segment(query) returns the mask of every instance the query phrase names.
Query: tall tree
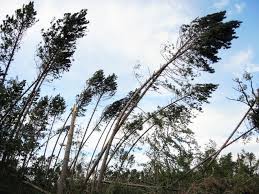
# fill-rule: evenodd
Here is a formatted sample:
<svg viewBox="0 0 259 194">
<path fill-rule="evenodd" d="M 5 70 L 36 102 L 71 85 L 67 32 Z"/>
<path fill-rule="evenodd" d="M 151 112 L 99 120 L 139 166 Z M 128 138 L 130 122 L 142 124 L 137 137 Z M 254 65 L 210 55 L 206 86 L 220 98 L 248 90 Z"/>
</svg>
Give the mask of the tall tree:
<svg viewBox="0 0 259 194">
<path fill-rule="evenodd" d="M 110 98 L 115 94 L 117 87 L 116 78 L 117 78 L 115 74 L 109 75 L 105 77 L 103 70 L 97 70 L 91 78 L 87 80 L 87 86 L 92 93 L 92 96 L 96 98 L 96 103 L 90 117 L 86 127 L 81 141 L 73 163 L 73 169 L 75 168 L 79 154 L 89 137 L 85 139 L 87 132 L 93 118 L 93 117 L 97 110 L 97 108 L 102 99 L 105 98 L 105 99 Z M 96 127 L 94 127 L 90 134 L 90 135 L 94 132 Z M 97 123 L 100 123 L 102 119 L 99 119 L 101 120 Z"/>
<path fill-rule="evenodd" d="M 16 9 L 15 14 L 11 16 L 7 15 L 6 18 L 0 26 L 0 62 L 4 67 L 4 71 L 0 65 L 0 72 L 3 71 L 1 75 L 2 79 L 1 80 L 1 84 L 4 84 L 7 75 L 10 68 L 11 62 L 13 61 L 15 53 L 17 52 L 20 47 L 21 41 L 25 33 L 28 29 L 29 28 L 36 23 L 36 12 L 34 9 L 34 4 L 33 2 L 29 2 L 28 4 L 23 5 L 21 9 Z"/>
<path fill-rule="evenodd" d="M 74 130 L 75 126 L 75 122 L 77 113 L 77 107 L 78 106 L 74 105 L 73 110 L 71 121 L 70 130 L 69 128 L 68 134 L 67 143 L 64 156 L 62 167 L 61 174 L 58 181 L 57 188 L 57 194 L 63 194 L 65 190 L 66 183 L 65 183 L 67 175 L 68 169 L 68 165 L 70 154 L 73 138 Z"/>
<path fill-rule="evenodd" d="M 120 129 L 141 99 L 145 96 L 148 90 L 158 83 L 159 78 L 163 75 L 167 75 L 174 82 L 173 89 L 177 88 L 177 86 L 189 86 L 191 81 L 202 72 L 214 73 L 214 68 L 210 65 L 219 61 L 218 52 L 221 48 L 228 49 L 231 45 L 231 41 L 236 38 L 235 33 L 235 29 L 239 27 L 241 22 L 237 21 L 232 21 L 224 22 L 226 12 L 217 12 L 219 13 L 210 14 L 204 17 L 198 18 L 193 21 L 188 25 L 183 25 L 180 30 L 180 35 L 176 44 L 173 50 L 169 50 L 167 62 L 152 74 L 134 93 L 134 94 L 121 113 L 118 118 L 110 138 L 104 149 L 99 154 L 99 156 L 86 177 L 86 183 L 104 154 L 104 158 L 102 162 L 102 166 L 100 171 L 99 182 L 103 179 L 106 163 L 113 140 Z M 215 89 L 215 86 L 210 89 Z"/>
<path fill-rule="evenodd" d="M 36 97 L 40 90 L 42 84 L 46 79 L 50 80 L 60 78 L 62 73 L 68 71 L 71 65 L 72 58 L 76 48 L 76 43 L 77 39 L 82 37 L 85 35 L 86 25 L 89 23 L 86 19 L 86 10 L 81 10 L 80 12 L 72 14 L 66 13 L 63 18 L 52 22 L 50 27 L 47 31 L 42 30 L 43 42 L 38 46 L 37 54 L 41 62 L 40 63 L 38 75 L 35 81 L 30 85 L 31 89 L 23 104 L 21 109 L 18 114 L 16 118 L 10 133 L 9 140 L 10 144 L 15 139 L 19 139 L 21 129 L 28 113 Z M 20 98 L 14 102 L 16 103 L 10 105 L 6 111 L 5 115 L 9 114 L 14 105 L 18 103 Z"/>
</svg>

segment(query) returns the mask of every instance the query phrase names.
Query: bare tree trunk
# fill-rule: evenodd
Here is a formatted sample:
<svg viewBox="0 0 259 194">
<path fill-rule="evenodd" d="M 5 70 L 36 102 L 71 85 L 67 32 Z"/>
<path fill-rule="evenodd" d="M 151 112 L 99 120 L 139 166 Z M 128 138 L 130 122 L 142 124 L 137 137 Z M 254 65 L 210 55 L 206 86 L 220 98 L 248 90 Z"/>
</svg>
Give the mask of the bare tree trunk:
<svg viewBox="0 0 259 194">
<path fill-rule="evenodd" d="M 77 107 L 78 106 L 74 105 L 73 110 L 71 121 L 71 125 L 68 134 L 67 143 L 64 156 L 62 168 L 60 177 L 57 184 L 57 194 L 63 194 L 66 184 L 65 182 L 66 180 L 68 168 L 69 158 L 72 145 L 73 136 L 75 124 L 75 122 L 77 114 Z"/>
<path fill-rule="evenodd" d="M 17 121 L 15 121 L 14 127 L 10 133 L 10 136 L 8 138 L 8 144 L 13 141 L 14 136 L 16 137 L 18 135 L 19 131 L 18 129 L 20 125 L 20 121 L 24 113 L 24 112 L 29 104 L 30 104 L 30 100 L 35 97 L 35 92 L 36 92 L 39 85 L 41 81 L 41 79 L 43 75 L 40 75 L 36 80 L 29 88 L 32 86 L 34 86 L 30 94 L 29 93 L 29 98 L 24 105 L 22 110 L 18 116 Z M 1 123 L 3 122 L 8 115 L 9 113 L 12 109 L 19 101 L 21 98 L 20 96 L 20 98 L 16 100 L 16 102 L 12 105 L 1 119 Z M 3 154 L 2 161 L 4 162 L 9 159 L 7 158 L 10 157 L 7 152 L 4 152 Z M 27 92 L 30 90 L 28 89 L 25 91 Z M 25 93 L 24 91 L 23 96 Z"/>
<path fill-rule="evenodd" d="M 93 152 L 88 166 L 87 171 L 87 173 L 91 165 L 93 159 L 98 146 L 103 136 L 103 135 L 111 121 L 112 120 L 108 121 L 108 122 L 105 127 L 96 144 L 95 148 Z"/>
<path fill-rule="evenodd" d="M 33 101 L 37 93 L 41 87 L 42 84 L 46 77 L 46 75 L 43 75 L 42 79 L 37 83 L 36 84 L 33 89 L 29 97 L 29 98 L 25 104 L 20 114 L 14 127 L 14 130 L 12 135 L 11 137 L 12 139 L 13 135 L 15 140 L 19 135 L 19 133 L 21 129 L 23 123 L 26 118 L 27 115 L 33 103 Z"/>
<path fill-rule="evenodd" d="M 137 89 L 131 98 L 125 106 L 120 115 L 116 124 L 112 135 L 107 145 L 105 155 L 101 165 L 100 174 L 98 179 L 98 183 L 101 183 L 102 179 L 103 179 L 107 161 L 110 149 L 114 138 L 116 134 L 132 112 L 139 102 L 144 96 L 146 93 L 153 85 L 161 75 L 164 70 L 174 61 L 179 57 L 188 49 L 185 48 L 186 44 L 181 47 L 171 59 L 160 68 L 156 71 L 153 74 L 139 89 Z"/>
<path fill-rule="evenodd" d="M 105 137 L 101 150 L 105 148 L 104 147 L 108 138 L 114 124 L 115 124 L 117 117 L 115 117 L 111 125 L 110 126 L 110 127 Z"/>
<path fill-rule="evenodd" d="M 117 133 L 113 133 L 111 136 L 111 137 L 107 145 L 107 149 L 106 149 L 104 157 L 102 162 L 99 176 L 97 182 L 97 191 L 100 187 L 101 181 L 102 181 L 106 170 L 106 164 L 109 154 L 110 149 L 112 144 L 112 142 L 116 134 Z"/>
<path fill-rule="evenodd" d="M 61 129 L 57 139 L 53 148 L 49 161 L 47 169 L 47 171 L 49 170 L 51 165 L 52 159 L 54 155 L 55 150 L 61 135 L 68 121 L 68 120 L 70 117 L 72 113 L 72 112 L 71 110 L 65 121 L 62 127 L 62 129 Z M 65 136 L 66 138 L 66 135 Z M 64 139 L 65 141 L 65 138 Z M 64 144 L 64 141 L 63 142 Z M 60 154 L 60 151 L 59 152 Z M 59 154 L 58 155 L 59 157 Z M 56 162 L 55 163 L 56 165 Z"/>
<path fill-rule="evenodd" d="M 8 71 L 9 69 L 15 53 L 15 51 L 18 47 L 19 49 L 18 43 L 21 37 L 22 33 L 22 29 L 20 28 L 17 36 L 13 47 L 12 50 L 10 57 L 6 66 L 6 68 L 4 72 L 3 77 L 1 82 L 3 83 L 1 84 L 4 84 L 6 77 L 8 73 Z"/>
<path fill-rule="evenodd" d="M 144 135 L 151 129 L 156 125 L 154 124 L 152 124 L 146 131 L 139 136 L 137 140 L 135 140 L 135 141 L 131 146 L 129 150 L 127 152 L 122 162 L 121 163 L 118 174 L 119 174 L 122 169 L 124 164 L 130 153 L 135 146 Z M 106 164 L 106 168 L 107 166 L 109 164 Z"/>
<path fill-rule="evenodd" d="M 85 131 L 81 142 L 80 143 L 79 148 L 77 152 L 73 161 L 73 165 L 72 163 L 73 166 L 71 166 L 73 170 L 75 168 L 80 152 L 82 149 L 86 141 L 85 142 L 85 137 L 88 129 L 95 113 L 99 104 L 100 101 L 103 95 L 104 94 L 101 94 L 98 99 L 93 110 L 87 125 Z"/>
<path fill-rule="evenodd" d="M 107 145 L 104 157 L 102 161 L 100 172 L 97 183 L 97 191 L 102 181 L 103 180 L 106 168 L 106 165 L 109 154 L 113 140 L 114 140 L 115 136 L 130 114 L 134 109 L 140 100 L 141 100 L 148 90 L 158 78 L 158 75 L 155 74 L 155 77 L 148 82 L 147 83 L 147 88 L 143 87 L 144 90 L 139 97 L 137 97 L 138 94 L 138 93 L 142 91 L 138 89 L 133 96 L 130 101 L 135 103 L 133 103 L 132 107 L 129 101 L 125 108 L 120 115 L 117 122 L 112 134 L 107 144 Z M 134 96 L 138 98 L 135 100 L 137 101 L 134 102 Z M 127 108 L 128 106 L 129 110 L 127 112 Z"/>
<path fill-rule="evenodd" d="M 29 155 L 29 157 L 27 161 L 25 161 L 26 165 L 25 163 L 22 168 L 27 167 L 28 167 L 29 163 L 29 162 L 34 154 L 35 154 L 46 144 L 48 140 L 45 141 L 45 142 L 40 145 L 34 150 L 31 151 Z M 55 134 L 51 136 L 49 140 L 50 140 L 56 136 L 58 134 Z M 50 168 L 47 168 L 47 172 L 48 170 Z"/>
<path fill-rule="evenodd" d="M 53 168 L 55 168 L 57 164 L 58 159 L 60 155 L 62 148 L 64 145 L 65 140 L 68 134 L 68 130 L 65 135 L 61 144 L 60 143 L 60 147 L 57 155 L 54 163 Z"/>
<path fill-rule="evenodd" d="M 126 140 L 133 134 L 138 130 L 135 129 L 133 130 L 128 134 L 125 134 L 119 141 L 116 145 L 113 152 L 112 153 L 108 160 L 106 164 L 107 167 L 108 165 L 115 154 Z M 157 115 L 156 114 L 161 112 L 161 111 L 166 109 L 167 108 L 168 108 L 174 104 L 188 97 L 190 95 L 188 94 L 184 96 L 178 99 L 177 99 L 174 101 L 165 106 L 160 108 L 160 109 L 156 111 L 145 119 L 140 125 L 142 125 L 148 121 L 152 118 L 153 118 L 153 115 Z"/>
<path fill-rule="evenodd" d="M 38 78 L 22 93 L 7 109 L 6 108 L 5 114 L 1 117 L 0 124 L 2 124 L 5 120 L 8 115 L 15 106 L 22 98 L 23 97 L 24 97 L 27 92 L 29 92 L 32 87 L 38 82 Z"/>
<path fill-rule="evenodd" d="M 43 156 L 45 160 L 46 154 L 46 153 L 48 146 L 51 136 L 52 130 L 54 125 L 55 119 L 56 121 L 56 116 L 54 116 L 51 126 L 48 136 L 46 144 L 44 151 L 44 155 Z"/>
<path fill-rule="evenodd" d="M 105 146 L 107 140 L 113 126 L 117 118 L 118 117 L 115 117 L 107 133 L 102 146 L 101 150 L 103 150 Z M 95 189 L 95 186 L 98 175 L 98 167 L 99 163 L 98 163 L 95 168 L 93 179 L 92 184 L 92 189 Z M 89 169 L 91 166 L 90 167 L 91 161 L 90 163 L 87 170 L 87 174 L 89 174 Z M 110 122 L 112 120 L 111 118 Z"/>
<path fill-rule="evenodd" d="M 253 107 L 255 103 L 255 101 L 249 108 L 245 114 L 235 128 L 224 143 L 214 156 L 212 158 L 208 165 L 209 167 L 212 163 L 221 152 L 225 147 L 230 140 L 237 131 L 238 129 L 241 125 L 250 112 L 252 109 L 253 111 Z"/>
<path fill-rule="evenodd" d="M 182 180 L 193 171 L 201 166 L 207 162 L 208 162 L 216 155 L 217 155 L 219 150 L 217 150 L 196 165 L 189 170 L 188 171 L 173 182 L 172 185 L 176 185 L 180 180 Z M 238 136 L 238 137 L 224 145 L 222 148 L 220 148 L 221 151 L 230 145 L 234 143 L 240 139 L 240 138 L 244 137 L 256 128 L 257 127 L 252 127 L 252 128 Z M 239 155 L 236 156 L 239 158 Z"/>
</svg>

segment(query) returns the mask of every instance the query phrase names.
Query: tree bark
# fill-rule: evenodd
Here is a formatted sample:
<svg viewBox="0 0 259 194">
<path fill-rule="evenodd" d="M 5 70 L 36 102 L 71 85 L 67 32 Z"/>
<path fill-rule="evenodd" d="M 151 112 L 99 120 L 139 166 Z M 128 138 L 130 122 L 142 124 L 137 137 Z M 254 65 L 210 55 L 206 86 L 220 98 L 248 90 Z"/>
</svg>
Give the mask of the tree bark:
<svg viewBox="0 0 259 194">
<path fill-rule="evenodd" d="M 73 110 L 71 121 L 71 125 L 68 134 L 67 143 L 64 156 L 62 168 L 60 177 L 57 184 L 57 194 L 63 194 L 65 189 L 66 183 L 65 183 L 67 175 L 69 159 L 70 155 L 70 153 L 72 145 L 73 136 L 75 124 L 75 122 L 77 114 L 77 109 L 76 105 L 74 105 Z"/>
</svg>

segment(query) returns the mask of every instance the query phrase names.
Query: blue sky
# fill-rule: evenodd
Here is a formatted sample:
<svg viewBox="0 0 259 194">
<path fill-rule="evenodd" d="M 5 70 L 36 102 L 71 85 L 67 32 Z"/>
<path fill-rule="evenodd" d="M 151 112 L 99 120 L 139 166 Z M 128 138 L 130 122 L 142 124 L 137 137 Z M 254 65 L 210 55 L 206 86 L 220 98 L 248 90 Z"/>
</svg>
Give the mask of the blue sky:
<svg viewBox="0 0 259 194">
<path fill-rule="evenodd" d="M 78 48 L 74 57 L 75 61 L 69 73 L 64 74 L 63 78 L 51 84 L 45 84 L 44 93 L 54 92 L 60 93 L 66 98 L 68 105 L 72 105 L 75 94 L 81 90 L 86 79 L 98 69 L 103 69 L 107 74 L 114 73 L 118 74 L 118 95 L 122 96 L 139 85 L 133 75 L 133 66 L 139 63 L 143 65 L 143 71 L 148 73 L 147 69 L 154 70 L 164 62 L 160 54 L 161 45 L 167 41 L 172 42 L 176 40 L 178 29 L 181 24 L 190 22 L 194 18 L 218 11 L 227 10 L 228 19 L 237 19 L 243 22 L 236 34 L 240 37 L 234 41 L 231 49 L 221 52 L 222 60 L 215 65 L 216 71 L 215 75 L 205 76 L 202 80 L 220 84 L 218 89 L 213 95 L 210 105 L 205 105 L 204 113 L 199 115 L 194 121 L 192 128 L 195 132 L 198 141 L 202 146 L 211 139 L 216 141 L 220 146 L 245 112 L 246 107 L 225 98 L 235 96 L 232 79 L 242 74 L 243 70 L 248 70 L 256 76 L 259 70 L 259 42 L 258 35 L 259 1 L 253 0 L 175 0 L 154 1 L 146 0 L 117 1 L 61 0 L 39 0 L 34 2 L 38 13 L 39 22 L 33 28 L 29 30 L 24 38 L 21 50 L 17 53 L 10 76 L 12 77 L 18 75 L 20 79 L 34 80 L 36 73 L 35 68 L 35 49 L 40 40 L 40 29 L 48 27 L 52 17 L 60 17 L 66 12 L 74 12 L 84 8 L 88 9 L 88 17 L 89 23 L 87 36 L 79 41 Z M 1 0 L 0 15 L 1 20 L 6 14 L 10 14 L 28 0 Z M 141 104 L 142 108 L 148 110 L 161 102 L 165 105 L 168 101 L 168 97 L 150 94 Z M 253 139 L 250 144 L 237 143 L 226 150 L 236 152 L 243 148 L 249 151 L 255 151 L 257 145 Z"/>
</svg>

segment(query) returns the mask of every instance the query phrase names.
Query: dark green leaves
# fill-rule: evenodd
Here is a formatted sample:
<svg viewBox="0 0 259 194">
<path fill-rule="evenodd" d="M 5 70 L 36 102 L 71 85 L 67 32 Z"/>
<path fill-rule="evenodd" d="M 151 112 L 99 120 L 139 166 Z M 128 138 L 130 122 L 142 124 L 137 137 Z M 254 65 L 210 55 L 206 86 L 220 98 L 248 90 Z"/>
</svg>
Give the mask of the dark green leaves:
<svg viewBox="0 0 259 194">
<path fill-rule="evenodd" d="M 190 42 L 190 47 L 187 55 L 185 56 L 185 60 L 189 63 L 204 71 L 212 73 L 215 71 L 210 65 L 212 63 L 218 62 L 219 58 L 218 53 L 221 48 L 228 49 L 231 45 L 231 41 L 237 37 L 235 31 L 239 27 L 242 22 L 234 20 L 232 21 L 224 22 L 226 11 L 220 12 L 208 15 L 204 17 L 198 18 L 192 21 L 190 25 L 183 25 L 181 29 L 182 37 L 183 44 Z"/>
<path fill-rule="evenodd" d="M 115 93 L 117 89 L 117 84 L 115 81 L 117 78 L 118 77 L 114 74 L 110 75 L 106 77 L 105 76 L 103 70 L 99 70 L 94 73 L 94 75 L 89 79 L 88 79 L 87 83 L 90 87 L 94 95 L 102 95 L 106 94 L 108 96 L 113 96 Z"/>
<path fill-rule="evenodd" d="M 118 100 L 114 102 L 105 108 L 103 115 L 104 115 L 104 120 L 107 120 L 112 118 L 119 114 L 120 112 L 127 103 L 129 100 L 132 94 L 131 93 L 124 98 Z"/>
<path fill-rule="evenodd" d="M 75 51 L 76 47 L 76 40 L 84 36 L 87 27 L 85 26 L 89 23 L 85 17 L 87 13 L 87 10 L 81 10 L 80 12 L 72 14 L 70 13 L 66 13 L 63 18 L 52 22 L 51 27 L 47 30 L 42 30 L 43 41 L 40 45 L 38 49 L 38 53 L 37 54 L 42 61 L 41 63 L 40 70 L 43 72 L 48 72 L 48 75 L 52 75 L 54 79 L 55 78 L 59 78 L 61 73 L 68 71 L 71 65 L 72 57 Z"/>
<path fill-rule="evenodd" d="M 77 97 L 78 112 L 82 114 L 86 111 L 85 107 L 90 103 L 92 99 L 96 97 L 98 102 L 99 101 L 104 97 L 108 98 L 112 97 L 115 93 L 117 89 L 117 85 L 116 81 L 117 77 L 115 74 L 109 75 L 105 77 L 103 70 L 98 70 L 93 74 L 91 78 L 89 78 L 86 82 L 86 86 L 84 89 Z"/>
<path fill-rule="evenodd" d="M 52 99 L 51 100 L 51 101 L 49 105 L 50 113 L 50 115 L 55 116 L 63 114 L 65 112 L 66 104 L 65 106 L 65 101 L 63 97 L 59 95 L 57 95 Z"/>
</svg>

